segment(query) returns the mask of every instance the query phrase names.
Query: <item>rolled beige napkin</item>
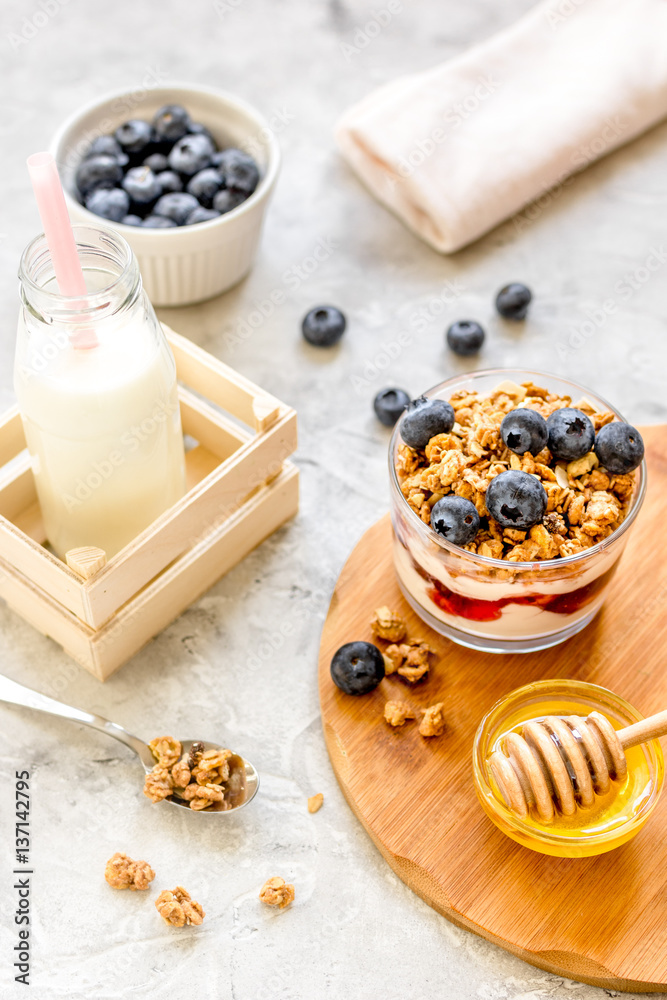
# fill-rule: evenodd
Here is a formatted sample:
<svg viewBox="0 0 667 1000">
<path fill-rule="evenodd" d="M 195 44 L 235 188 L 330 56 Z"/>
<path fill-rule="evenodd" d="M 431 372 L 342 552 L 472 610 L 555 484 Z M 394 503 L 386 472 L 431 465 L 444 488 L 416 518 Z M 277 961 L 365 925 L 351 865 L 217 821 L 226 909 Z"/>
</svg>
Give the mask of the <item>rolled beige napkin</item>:
<svg viewBox="0 0 667 1000">
<path fill-rule="evenodd" d="M 580 169 L 650 127 L 667 114 L 667 0 L 545 0 L 511 27 L 445 64 L 418 74 L 403 77 L 373 92 L 343 115 L 336 127 L 336 138 L 344 155 L 374 195 L 435 249 L 448 253 L 465 246 Z"/>
</svg>

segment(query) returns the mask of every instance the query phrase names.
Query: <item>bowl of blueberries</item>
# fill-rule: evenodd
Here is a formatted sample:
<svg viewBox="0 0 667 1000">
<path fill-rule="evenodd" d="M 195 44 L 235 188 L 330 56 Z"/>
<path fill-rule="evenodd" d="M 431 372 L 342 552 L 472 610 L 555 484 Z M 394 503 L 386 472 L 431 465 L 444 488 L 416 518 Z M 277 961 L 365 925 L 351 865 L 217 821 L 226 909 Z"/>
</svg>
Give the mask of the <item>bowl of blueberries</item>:
<svg viewBox="0 0 667 1000">
<path fill-rule="evenodd" d="M 136 252 L 148 297 L 157 306 L 187 305 L 220 294 L 239 282 L 251 268 L 260 239 L 265 212 L 277 177 L 281 157 L 277 140 L 261 114 L 243 100 L 218 90 L 196 84 L 153 88 L 135 95 L 120 91 L 88 105 L 69 118 L 58 131 L 51 144 L 64 187 L 69 212 L 73 222 L 116 227 Z"/>
</svg>

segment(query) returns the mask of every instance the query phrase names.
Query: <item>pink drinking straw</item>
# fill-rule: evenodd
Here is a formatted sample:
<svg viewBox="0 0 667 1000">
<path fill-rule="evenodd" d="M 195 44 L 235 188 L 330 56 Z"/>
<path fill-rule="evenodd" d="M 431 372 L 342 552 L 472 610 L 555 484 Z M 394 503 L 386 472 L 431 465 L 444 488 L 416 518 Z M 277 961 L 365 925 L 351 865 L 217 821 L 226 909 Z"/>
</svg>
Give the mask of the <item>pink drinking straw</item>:
<svg viewBox="0 0 667 1000">
<path fill-rule="evenodd" d="M 87 290 L 61 183 L 54 158 L 49 152 L 39 152 L 28 157 L 27 164 L 41 220 L 52 261 L 60 294 L 67 297 L 86 297 Z M 70 338 L 73 346 L 79 348 L 97 347 L 98 341 L 92 328 L 78 332 Z"/>
</svg>

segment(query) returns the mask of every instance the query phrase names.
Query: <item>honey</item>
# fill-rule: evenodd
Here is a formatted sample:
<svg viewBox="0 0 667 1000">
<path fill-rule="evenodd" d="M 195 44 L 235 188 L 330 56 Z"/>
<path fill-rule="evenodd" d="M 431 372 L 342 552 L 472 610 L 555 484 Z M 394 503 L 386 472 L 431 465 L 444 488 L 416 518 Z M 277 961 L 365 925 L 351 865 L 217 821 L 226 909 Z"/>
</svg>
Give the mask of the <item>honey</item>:
<svg viewBox="0 0 667 1000">
<path fill-rule="evenodd" d="M 610 789 L 605 795 L 596 795 L 593 805 L 587 808 L 578 806 L 573 816 L 564 816 L 558 809 L 551 823 L 541 821 L 533 808 L 526 818 L 520 819 L 509 809 L 488 765 L 488 759 L 493 752 L 503 748 L 506 736 L 511 732 L 521 734 L 524 725 L 530 720 L 541 721 L 547 716 L 586 716 L 595 709 L 607 717 L 616 730 L 642 718 L 626 702 L 604 689 L 582 682 L 555 680 L 537 682 L 519 689 L 497 703 L 481 723 L 476 737 L 473 766 L 476 791 L 486 813 L 504 833 L 530 849 L 557 856 L 582 857 L 606 852 L 630 840 L 646 822 L 656 803 L 663 779 L 663 761 L 660 747 L 656 740 L 626 750 L 627 776 L 621 781 L 612 780 Z"/>
</svg>

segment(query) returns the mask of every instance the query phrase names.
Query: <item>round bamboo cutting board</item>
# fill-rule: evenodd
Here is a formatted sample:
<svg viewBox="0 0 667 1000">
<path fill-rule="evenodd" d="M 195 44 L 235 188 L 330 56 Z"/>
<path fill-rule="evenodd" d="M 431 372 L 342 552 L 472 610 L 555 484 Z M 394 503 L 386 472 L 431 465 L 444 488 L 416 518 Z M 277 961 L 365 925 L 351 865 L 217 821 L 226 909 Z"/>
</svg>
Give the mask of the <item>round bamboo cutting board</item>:
<svg viewBox="0 0 667 1000">
<path fill-rule="evenodd" d="M 603 610 L 585 631 L 557 648 L 522 656 L 483 654 L 454 645 L 426 628 L 402 598 L 393 573 L 388 514 L 362 537 L 342 571 L 333 596 L 321 640 L 319 674 L 324 732 L 333 767 L 347 800 L 380 851 L 400 878 L 441 914 L 547 971 L 613 990 L 667 992 L 667 789 L 644 830 L 631 843 L 600 857 L 571 860 L 540 855 L 507 839 L 486 817 L 476 799 L 471 774 L 472 742 L 478 723 L 498 698 L 528 681 L 552 677 L 573 677 L 614 689 L 646 716 L 667 707 L 667 426 L 643 428 L 649 473 L 649 495 L 633 529 Z M 369 695 L 356 698 L 341 694 L 328 675 L 332 655 L 341 644 L 356 639 L 372 640 L 369 625 L 374 609 L 385 604 L 401 613 L 408 623 L 410 637 L 424 637 L 437 652 L 429 680 L 410 689 L 393 675 Z M 421 707 L 444 701 L 448 728 L 443 736 L 429 740 L 419 736 L 415 722 L 395 730 L 383 723 L 384 702 L 390 698 L 405 699 Z"/>
</svg>

